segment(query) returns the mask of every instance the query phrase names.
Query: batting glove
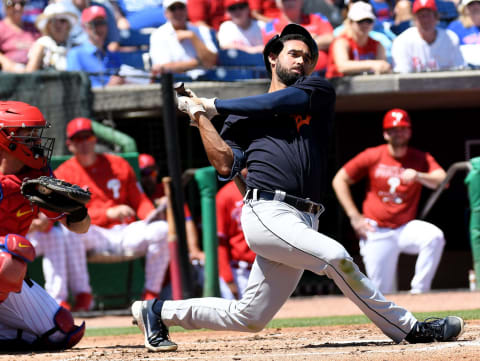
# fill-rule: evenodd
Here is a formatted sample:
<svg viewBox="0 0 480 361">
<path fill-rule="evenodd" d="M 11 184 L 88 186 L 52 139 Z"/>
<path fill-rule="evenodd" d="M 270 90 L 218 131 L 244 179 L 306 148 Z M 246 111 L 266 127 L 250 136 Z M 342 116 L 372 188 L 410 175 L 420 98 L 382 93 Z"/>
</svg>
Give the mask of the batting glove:
<svg viewBox="0 0 480 361">
<path fill-rule="evenodd" d="M 189 114 L 190 118 L 194 118 L 196 113 L 201 112 L 206 112 L 206 111 L 203 105 L 199 102 L 198 102 L 198 98 L 192 98 L 185 96 L 181 96 L 179 97 L 178 98 L 178 109 L 183 112 Z M 197 99 L 196 103 L 194 99 Z"/>
<path fill-rule="evenodd" d="M 215 104 L 215 100 L 218 98 L 199 98 L 204 108 L 206 113 L 206 117 L 210 120 L 215 116 L 219 114 L 217 110 Z"/>
</svg>

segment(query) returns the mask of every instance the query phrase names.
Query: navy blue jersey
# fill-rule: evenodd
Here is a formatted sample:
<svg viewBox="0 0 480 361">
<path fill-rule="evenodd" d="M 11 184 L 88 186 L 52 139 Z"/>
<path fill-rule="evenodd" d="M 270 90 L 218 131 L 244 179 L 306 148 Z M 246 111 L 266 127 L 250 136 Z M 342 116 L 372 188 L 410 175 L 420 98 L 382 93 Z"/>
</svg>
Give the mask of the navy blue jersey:
<svg viewBox="0 0 480 361">
<path fill-rule="evenodd" d="M 256 96 L 226 100 L 217 100 L 215 104 L 219 114 L 230 114 L 223 126 L 221 136 L 232 149 L 239 149 L 244 152 L 248 170 L 247 187 L 273 191 L 278 189 L 302 198 L 309 198 L 314 201 L 320 202 L 326 169 L 328 139 L 334 112 L 335 91 L 329 82 L 320 77 L 302 77 L 294 85 L 278 91 Z"/>
</svg>

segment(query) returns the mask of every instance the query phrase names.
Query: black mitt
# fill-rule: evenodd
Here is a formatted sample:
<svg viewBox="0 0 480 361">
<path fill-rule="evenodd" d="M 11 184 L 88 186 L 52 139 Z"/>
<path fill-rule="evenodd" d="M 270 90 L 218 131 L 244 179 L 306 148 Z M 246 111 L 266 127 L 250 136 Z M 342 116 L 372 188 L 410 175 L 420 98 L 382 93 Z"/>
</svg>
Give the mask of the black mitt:
<svg viewBox="0 0 480 361">
<path fill-rule="evenodd" d="M 85 190 L 78 186 L 52 177 L 42 176 L 35 179 L 24 179 L 21 188 L 21 194 L 33 204 L 48 210 L 60 213 L 73 213 L 77 212 L 81 209 L 85 209 L 85 204 L 89 202 L 92 194 L 87 190 Z"/>
</svg>

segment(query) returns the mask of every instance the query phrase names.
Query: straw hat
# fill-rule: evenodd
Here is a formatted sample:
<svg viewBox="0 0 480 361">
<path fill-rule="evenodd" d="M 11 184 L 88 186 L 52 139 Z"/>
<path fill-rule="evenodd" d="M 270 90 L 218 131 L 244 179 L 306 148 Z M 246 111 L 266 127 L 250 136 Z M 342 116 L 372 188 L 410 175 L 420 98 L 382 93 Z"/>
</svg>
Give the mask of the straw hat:
<svg viewBox="0 0 480 361">
<path fill-rule="evenodd" d="M 56 18 L 62 18 L 67 19 L 70 24 L 70 29 L 76 24 L 78 19 L 74 12 L 63 3 L 51 3 L 44 9 L 43 13 L 38 16 L 36 22 L 35 22 L 38 29 L 43 33 L 45 33 L 47 24 L 49 20 Z"/>
</svg>

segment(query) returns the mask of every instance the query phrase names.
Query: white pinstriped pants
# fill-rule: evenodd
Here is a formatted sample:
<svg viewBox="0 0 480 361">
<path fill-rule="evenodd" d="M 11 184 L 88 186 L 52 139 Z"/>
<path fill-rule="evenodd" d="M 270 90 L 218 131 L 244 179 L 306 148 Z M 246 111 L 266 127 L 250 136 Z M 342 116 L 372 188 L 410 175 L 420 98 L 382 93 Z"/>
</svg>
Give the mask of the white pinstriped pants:
<svg viewBox="0 0 480 361">
<path fill-rule="evenodd" d="M 53 227 L 49 233 L 40 234 L 36 231 L 29 236 L 39 255 L 44 255 L 43 269 L 46 282 L 46 289 L 57 302 L 68 299 L 68 287 L 74 295 L 82 292 L 91 293 L 91 289 L 87 265 L 87 252 L 100 253 L 109 253 L 115 255 L 137 255 L 146 257 L 144 288 L 156 293 L 160 292 L 162 283 L 169 263 L 169 251 L 167 241 L 168 224 L 164 221 L 155 221 L 148 224 L 143 221 L 138 221 L 125 225 L 117 225 L 109 229 L 91 225 L 87 233 L 79 234 L 70 231 L 64 227 Z"/>
</svg>

